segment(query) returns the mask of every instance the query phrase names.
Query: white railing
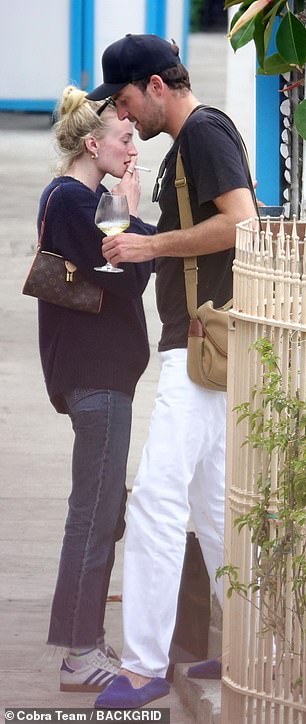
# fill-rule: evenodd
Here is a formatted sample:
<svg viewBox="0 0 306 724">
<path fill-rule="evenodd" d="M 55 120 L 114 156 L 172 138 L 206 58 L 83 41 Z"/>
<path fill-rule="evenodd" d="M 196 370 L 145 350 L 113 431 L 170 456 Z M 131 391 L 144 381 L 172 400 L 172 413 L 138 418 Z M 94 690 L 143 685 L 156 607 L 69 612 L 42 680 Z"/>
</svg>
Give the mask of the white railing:
<svg viewBox="0 0 306 724">
<path fill-rule="evenodd" d="M 250 434 L 250 419 L 247 415 L 240 423 L 237 407 L 248 401 L 252 411 L 259 403 L 255 388 L 260 389 L 263 379 L 263 363 L 254 345 L 258 340 L 269 339 L 278 358 L 284 394 L 306 400 L 306 282 L 305 223 L 267 219 L 259 230 L 258 221 L 247 221 L 238 225 L 234 266 L 234 301 L 229 326 L 226 522 L 225 563 L 237 567 L 239 581 L 248 591 L 247 595 L 235 592 L 227 599 L 228 577 L 224 577 L 225 590 L 223 648 L 222 724 L 306 724 L 306 615 L 298 626 L 290 553 L 286 556 L 287 568 L 273 599 L 267 600 L 270 593 L 261 580 L 261 588 L 252 591 L 248 586 L 254 579 L 254 560 L 261 548 L 256 547 L 256 533 L 245 525 L 239 532 L 234 523 L 238 516 L 247 514 L 262 498 L 262 492 L 258 488 L 258 479 L 267 475 L 267 456 L 265 451 L 247 442 Z M 270 505 L 267 515 L 268 539 L 277 541 L 280 522 L 277 518 L 283 460 L 283 452 L 277 448 L 272 451 L 269 465 Z M 266 611 L 275 605 L 274 627 L 267 625 Z M 268 404 L 264 412 L 265 422 L 277 414 Z"/>
</svg>

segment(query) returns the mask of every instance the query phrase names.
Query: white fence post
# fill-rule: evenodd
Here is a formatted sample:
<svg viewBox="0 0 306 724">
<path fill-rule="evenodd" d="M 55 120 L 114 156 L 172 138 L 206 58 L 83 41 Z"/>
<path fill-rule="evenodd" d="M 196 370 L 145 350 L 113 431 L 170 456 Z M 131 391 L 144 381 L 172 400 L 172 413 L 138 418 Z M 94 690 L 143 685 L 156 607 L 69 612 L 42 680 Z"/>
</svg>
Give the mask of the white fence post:
<svg viewBox="0 0 306 724">
<path fill-rule="evenodd" d="M 275 546 L 283 540 L 284 522 L 278 515 L 282 495 L 284 452 L 281 446 L 257 447 L 248 440 L 251 430 L 250 415 L 259 409 L 263 416 L 263 425 L 268 425 L 272 436 L 283 415 L 271 402 L 263 401 L 261 394 L 264 377 L 264 365 L 255 344 L 259 340 L 268 339 L 277 357 L 281 380 L 281 394 L 303 402 L 306 398 L 306 253 L 304 255 L 306 223 L 267 219 L 259 230 L 258 221 L 247 221 L 238 225 L 234 266 L 234 301 L 229 323 L 227 457 L 225 563 L 237 567 L 239 581 L 249 590 L 247 596 L 234 592 L 227 598 L 228 578 L 224 580 L 225 590 L 223 645 L 222 724 L 306 724 L 306 641 L 305 630 L 306 588 L 304 608 L 298 608 L 294 587 L 292 562 L 298 554 L 302 554 L 301 565 L 305 567 L 306 527 L 302 528 L 297 550 L 286 553 L 284 571 L 272 594 L 266 580 L 258 578 L 259 590 L 247 588 L 254 578 L 255 556 L 261 556 L 261 547 L 256 539 L 256 529 L 245 525 L 239 532 L 234 520 L 253 511 L 255 504 L 265 503 L 264 486 L 268 480 L 269 492 L 266 514 L 268 544 Z M 249 402 L 249 413 L 238 423 L 239 413 L 236 407 Z M 305 620 L 297 622 L 300 611 Z M 257 485 L 261 478 L 263 487 Z"/>
</svg>

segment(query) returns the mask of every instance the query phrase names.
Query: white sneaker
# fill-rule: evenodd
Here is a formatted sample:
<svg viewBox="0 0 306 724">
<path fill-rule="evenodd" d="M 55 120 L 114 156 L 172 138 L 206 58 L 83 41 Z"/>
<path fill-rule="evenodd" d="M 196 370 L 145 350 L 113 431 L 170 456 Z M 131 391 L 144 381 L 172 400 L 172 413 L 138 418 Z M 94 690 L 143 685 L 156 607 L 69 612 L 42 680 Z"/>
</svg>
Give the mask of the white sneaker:
<svg viewBox="0 0 306 724">
<path fill-rule="evenodd" d="M 60 672 L 60 691 L 93 692 L 98 692 L 103 691 L 105 687 L 112 682 L 118 672 L 118 666 L 115 666 L 100 649 L 96 648 L 86 654 L 76 655 L 70 653 L 64 656 Z"/>
<path fill-rule="evenodd" d="M 104 650 L 102 647 L 101 649 L 102 651 L 110 662 L 117 668 L 117 673 L 121 666 L 121 661 L 119 657 L 113 648 L 113 647 L 108 644 L 106 644 Z"/>
</svg>

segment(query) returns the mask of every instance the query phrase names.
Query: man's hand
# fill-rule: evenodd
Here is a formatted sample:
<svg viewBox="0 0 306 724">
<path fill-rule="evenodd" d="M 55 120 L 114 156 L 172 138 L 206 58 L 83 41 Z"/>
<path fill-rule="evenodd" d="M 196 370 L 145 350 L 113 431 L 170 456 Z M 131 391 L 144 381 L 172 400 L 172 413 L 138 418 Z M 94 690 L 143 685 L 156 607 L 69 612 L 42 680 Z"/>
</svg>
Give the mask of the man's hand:
<svg viewBox="0 0 306 724">
<path fill-rule="evenodd" d="M 236 224 L 245 219 L 257 217 L 257 213 L 249 189 L 244 187 L 227 192 L 213 200 L 218 213 L 206 220 L 198 223 L 187 229 L 176 229 L 166 232 L 158 233 L 153 236 L 144 236 L 136 234 L 125 233 L 103 239 L 102 248 L 103 256 L 114 265 L 124 262 L 135 262 L 146 261 L 165 256 L 170 257 L 177 257 L 196 256 L 214 253 L 235 247 Z"/>
<path fill-rule="evenodd" d="M 105 259 L 115 266 L 123 262 L 139 262 L 151 260 L 154 256 L 152 245 L 154 237 L 150 236 L 144 236 L 133 233 L 125 233 L 117 235 L 103 238 L 102 247 L 102 253 Z"/>
</svg>

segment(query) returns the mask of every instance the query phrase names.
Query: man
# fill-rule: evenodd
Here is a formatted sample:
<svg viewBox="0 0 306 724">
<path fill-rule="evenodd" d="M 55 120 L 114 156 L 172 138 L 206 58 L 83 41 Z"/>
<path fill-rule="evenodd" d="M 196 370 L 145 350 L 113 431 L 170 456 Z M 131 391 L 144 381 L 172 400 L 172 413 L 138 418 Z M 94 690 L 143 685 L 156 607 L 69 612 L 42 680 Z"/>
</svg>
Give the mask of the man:
<svg viewBox="0 0 306 724">
<path fill-rule="evenodd" d="M 157 304 L 163 327 L 159 348 L 161 360 L 161 374 L 147 441 L 129 505 L 124 561 L 123 605 L 124 641 L 121 673 L 97 699 L 95 707 L 138 707 L 167 694 L 170 688 L 166 678 L 169 650 L 175 622 L 177 601 L 185 548 L 187 522 L 191 513 L 211 581 L 222 604 L 222 585 L 214 583 L 216 568 L 223 563 L 225 438 L 226 394 L 221 392 L 204 389 L 191 382 L 186 372 L 187 338 L 189 320 L 186 304 L 183 257 L 198 256 L 198 303 L 212 299 L 216 308 L 232 297 L 232 266 L 237 222 L 256 215 L 252 197 L 247 167 L 235 129 L 228 131 L 228 124 L 212 110 L 201 107 L 191 90 L 188 72 L 181 63 L 176 46 L 154 35 L 128 35 L 106 48 L 102 58 L 104 81 L 89 97 L 95 99 L 113 96 L 119 119 L 130 118 L 144 141 L 165 131 L 173 138 L 173 144 L 162 165 L 154 195 L 159 195 L 161 214 L 156 235 L 146 237 L 127 233 L 107 238 L 103 244 L 103 255 L 114 264 L 156 258 L 156 284 Z M 189 189 L 194 227 L 181 231 L 175 185 L 175 164 L 179 146 L 181 151 Z M 213 675 L 220 679 L 222 665 L 214 660 L 204 663 L 203 675 L 211 675 L 211 664 L 214 668 Z"/>
</svg>

